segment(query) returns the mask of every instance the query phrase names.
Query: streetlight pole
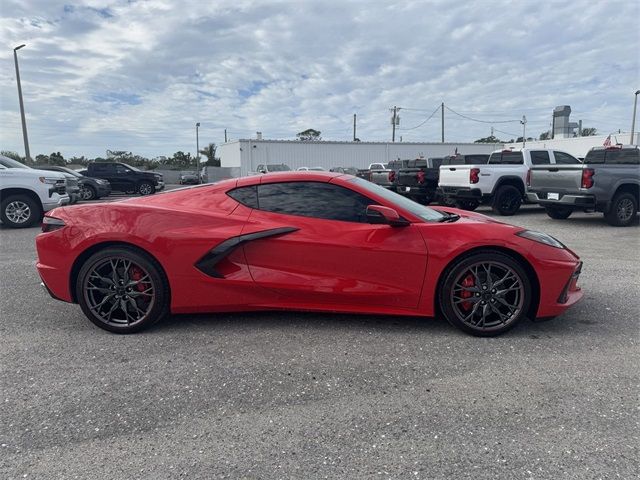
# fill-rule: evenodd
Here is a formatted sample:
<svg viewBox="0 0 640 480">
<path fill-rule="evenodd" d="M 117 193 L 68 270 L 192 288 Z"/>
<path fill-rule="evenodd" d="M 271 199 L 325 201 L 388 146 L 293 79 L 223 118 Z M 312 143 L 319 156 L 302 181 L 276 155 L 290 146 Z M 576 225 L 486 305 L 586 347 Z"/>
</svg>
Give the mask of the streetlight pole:
<svg viewBox="0 0 640 480">
<path fill-rule="evenodd" d="M 524 116 L 523 114 L 522 119 L 520 122 L 523 126 L 523 148 L 525 148 L 526 140 L 526 125 L 527 121 L 526 116 Z"/>
<path fill-rule="evenodd" d="M 201 182 L 200 174 L 199 161 L 199 134 L 198 130 L 200 126 L 200 122 L 197 122 L 196 125 L 196 160 L 195 158 L 196 164 L 196 171 L 198 179 L 198 184 L 202 183 Z"/>
<path fill-rule="evenodd" d="M 636 114 L 638 95 L 640 94 L 640 90 L 635 91 L 634 105 L 632 123 L 631 129 L 630 144 L 634 144 L 634 136 L 635 124 Z"/>
<path fill-rule="evenodd" d="M 29 146 L 25 115 L 23 99 L 21 85 L 17 53 L 18 50 L 26 46 L 25 44 L 21 44 L 13 49 L 16 74 L 17 85 L 19 98 L 19 103 L 21 114 L 22 127 L 24 144 L 25 148 L 25 155 L 28 163 L 31 160 Z"/>
</svg>

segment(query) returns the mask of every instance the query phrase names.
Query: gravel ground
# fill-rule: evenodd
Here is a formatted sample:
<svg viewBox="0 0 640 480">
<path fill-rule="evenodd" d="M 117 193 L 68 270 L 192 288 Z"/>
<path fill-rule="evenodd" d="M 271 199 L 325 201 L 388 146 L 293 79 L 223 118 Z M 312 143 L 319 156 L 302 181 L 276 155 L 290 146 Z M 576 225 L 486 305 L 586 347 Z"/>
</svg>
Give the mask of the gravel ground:
<svg viewBox="0 0 640 480">
<path fill-rule="evenodd" d="M 142 334 L 117 337 L 89 324 L 77 306 L 54 301 L 41 291 L 34 265 L 34 229 L 0 231 L 0 478 L 248 478 L 363 478 L 432 479 L 531 478 L 561 479 L 638 478 L 639 472 L 639 259 L 639 227 L 621 228 L 607 227 L 600 214 L 576 214 L 566 221 L 552 221 L 539 209 L 530 207 L 507 221 L 551 233 L 581 255 L 585 263 L 581 280 L 586 298 L 563 316 L 544 323 L 524 322 L 503 337 L 484 339 L 467 336 L 440 319 L 288 313 L 227 314 L 173 317 Z"/>
</svg>

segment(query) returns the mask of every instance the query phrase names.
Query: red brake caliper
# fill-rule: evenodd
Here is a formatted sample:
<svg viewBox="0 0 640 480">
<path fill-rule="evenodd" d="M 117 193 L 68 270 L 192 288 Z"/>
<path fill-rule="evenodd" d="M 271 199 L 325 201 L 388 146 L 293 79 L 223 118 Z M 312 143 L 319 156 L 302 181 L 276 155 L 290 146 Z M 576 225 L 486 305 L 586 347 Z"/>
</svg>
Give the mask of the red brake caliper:
<svg viewBox="0 0 640 480">
<path fill-rule="evenodd" d="M 475 284 L 474 277 L 470 274 L 462 281 L 462 286 L 468 288 L 473 287 Z M 469 298 L 473 296 L 472 292 L 467 290 L 463 290 L 460 295 L 461 298 Z M 472 307 L 472 303 L 467 301 L 461 303 L 463 309 L 468 310 Z"/>
<path fill-rule="evenodd" d="M 129 271 L 129 275 L 130 279 L 134 281 L 138 281 L 143 278 L 144 274 L 142 270 L 135 266 L 132 266 Z M 143 292 L 144 291 L 148 288 L 145 283 L 139 283 L 135 285 L 135 287 L 139 292 Z"/>
</svg>

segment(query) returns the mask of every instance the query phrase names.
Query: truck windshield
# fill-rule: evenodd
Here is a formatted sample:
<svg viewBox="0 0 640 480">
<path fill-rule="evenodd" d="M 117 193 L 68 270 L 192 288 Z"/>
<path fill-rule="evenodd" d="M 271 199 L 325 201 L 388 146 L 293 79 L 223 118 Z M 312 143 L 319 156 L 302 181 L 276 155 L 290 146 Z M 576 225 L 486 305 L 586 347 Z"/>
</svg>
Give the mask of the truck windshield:
<svg viewBox="0 0 640 480">
<path fill-rule="evenodd" d="M 2 156 L 1 158 L 0 156 L 0 164 L 7 168 L 14 168 L 29 169 L 31 168 L 27 166 L 10 158 Z"/>
<path fill-rule="evenodd" d="M 365 190 L 385 199 L 390 203 L 395 205 L 404 210 L 408 211 L 426 221 L 433 222 L 441 221 L 445 216 L 436 210 L 426 207 L 403 196 L 363 179 L 357 177 L 348 181 L 358 185 Z"/>
</svg>

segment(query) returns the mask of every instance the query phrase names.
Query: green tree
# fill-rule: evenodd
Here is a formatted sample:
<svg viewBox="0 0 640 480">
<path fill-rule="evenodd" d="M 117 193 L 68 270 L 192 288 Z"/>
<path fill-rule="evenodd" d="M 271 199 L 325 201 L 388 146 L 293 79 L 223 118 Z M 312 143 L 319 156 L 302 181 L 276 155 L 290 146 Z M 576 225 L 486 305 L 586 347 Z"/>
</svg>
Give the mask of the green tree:
<svg viewBox="0 0 640 480">
<path fill-rule="evenodd" d="M 35 160 L 35 164 L 38 165 L 47 165 L 50 163 L 50 159 L 48 155 L 41 154 L 37 154 Z"/>
<path fill-rule="evenodd" d="M 503 141 L 492 135 L 487 137 L 486 137 L 475 140 L 474 143 L 504 143 Z"/>
<path fill-rule="evenodd" d="M 539 136 L 539 140 L 547 140 L 551 139 L 551 133 L 548 129 L 548 131 L 542 132 Z"/>
<path fill-rule="evenodd" d="M 217 148 L 216 143 L 209 143 L 208 145 L 200 150 L 200 154 L 204 155 L 207 159 L 207 162 L 203 165 L 209 166 L 213 166 L 220 167 L 220 159 L 215 156 Z"/>
<path fill-rule="evenodd" d="M 597 130 L 596 128 L 588 127 L 586 128 L 582 128 L 581 135 L 584 136 L 594 136 L 597 134 Z"/>
<path fill-rule="evenodd" d="M 300 141 L 319 141 L 322 139 L 321 136 L 321 132 L 317 130 L 311 128 L 304 131 L 297 133 L 296 136 Z"/>
<path fill-rule="evenodd" d="M 60 152 L 54 152 L 49 155 L 49 163 L 52 165 L 61 166 L 65 166 L 66 162 L 63 156 Z"/>
</svg>

